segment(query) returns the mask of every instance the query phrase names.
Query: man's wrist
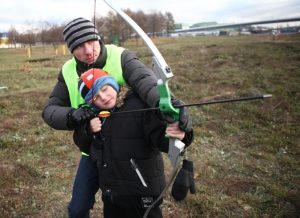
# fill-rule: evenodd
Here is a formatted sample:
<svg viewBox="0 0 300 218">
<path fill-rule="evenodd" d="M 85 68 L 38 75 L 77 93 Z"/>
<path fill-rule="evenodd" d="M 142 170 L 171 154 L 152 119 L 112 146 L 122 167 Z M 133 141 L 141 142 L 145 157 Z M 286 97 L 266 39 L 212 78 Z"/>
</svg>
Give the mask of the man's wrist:
<svg viewBox="0 0 300 218">
<path fill-rule="evenodd" d="M 76 124 L 72 118 L 72 114 L 74 111 L 74 109 L 72 109 L 68 112 L 67 117 L 67 125 L 70 129 L 74 129 L 76 125 Z"/>
</svg>

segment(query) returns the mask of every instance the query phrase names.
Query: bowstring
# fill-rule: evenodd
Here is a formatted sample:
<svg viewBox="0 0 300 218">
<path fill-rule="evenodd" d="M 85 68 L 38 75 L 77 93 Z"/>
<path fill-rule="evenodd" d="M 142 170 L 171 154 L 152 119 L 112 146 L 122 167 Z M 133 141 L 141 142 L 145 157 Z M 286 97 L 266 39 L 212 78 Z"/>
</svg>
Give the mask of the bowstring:
<svg viewBox="0 0 300 218">
<path fill-rule="evenodd" d="M 93 18 L 93 22 L 95 27 L 94 31 L 95 37 L 96 35 L 96 27 L 97 29 L 96 24 L 96 1 L 98 0 L 94 0 L 94 7 Z M 95 80 L 94 75 L 94 68 L 95 70 L 94 66 L 95 62 L 92 64 L 93 70 L 92 69 L 93 75 L 93 84 L 91 88 L 92 88 L 92 103 L 94 106 L 94 84 Z M 92 50 L 93 60 L 95 56 L 95 43 L 93 43 L 93 52 Z"/>
<path fill-rule="evenodd" d="M 94 17 L 93 21 L 95 28 L 94 32 L 96 35 L 96 1 L 98 0 L 94 0 Z M 143 217 L 140 213 L 132 198 L 130 196 L 130 200 L 133 204 L 137 214 L 139 217 Z M 114 172 L 115 172 L 119 175 L 121 175 L 119 171 L 117 170 L 119 169 L 115 169 Z M 94 83 L 94 71 L 95 69 L 93 65 L 93 67 L 93 85 Z M 95 44 L 93 44 L 93 58 L 94 56 L 94 48 Z M 94 96 L 94 92 L 93 94 L 94 90 L 92 86 L 92 96 Z M 92 102 L 94 105 L 94 98 L 92 98 Z M 122 185 L 122 189 L 123 189 L 127 190 L 125 189 Z"/>
</svg>

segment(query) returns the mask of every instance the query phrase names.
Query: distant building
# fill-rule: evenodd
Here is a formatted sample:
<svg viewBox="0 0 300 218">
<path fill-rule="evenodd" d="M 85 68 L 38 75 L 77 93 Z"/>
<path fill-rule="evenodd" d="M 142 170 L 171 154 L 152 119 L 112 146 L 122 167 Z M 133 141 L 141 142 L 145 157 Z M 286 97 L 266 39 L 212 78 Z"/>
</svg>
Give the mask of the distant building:
<svg viewBox="0 0 300 218">
<path fill-rule="evenodd" d="M 214 21 L 210 22 L 206 22 L 196 23 L 190 26 L 190 28 L 202 27 L 206 27 L 218 25 L 218 23 Z"/>
<path fill-rule="evenodd" d="M 8 33 L 4 32 L 2 33 L 0 33 L 0 44 L 6 44 L 8 41 Z"/>
<path fill-rule="evenodd" d="M 4 33 L 0 33 L 0 48 L 20 48 L 21 46 L 21 44 L 19 43 L 13 44 L 9 43 L 8 33 L 6 32 L 2 32 Z"/>
<path fill-rule="evenodd" d="M 280 33 L 285 34 L 289 34 L 296 33 L 300 32 L 300 27 L 299 26 L 297 27 L 284 27 L 280 29 Z"/>
<path fill-rule="evenodd" d="M 4 32 L 5 33 L 0 33 L 0 48 L 4 48 L 7 47 L 9 39 L 8 41 L 8 34 Z"/>
<path fill-rule="evenodd" d="M 179 23 L 175 23 L 175 30 L 183 29 L 187 29 L 191 27 L 187 24 Z"/>
</svg>

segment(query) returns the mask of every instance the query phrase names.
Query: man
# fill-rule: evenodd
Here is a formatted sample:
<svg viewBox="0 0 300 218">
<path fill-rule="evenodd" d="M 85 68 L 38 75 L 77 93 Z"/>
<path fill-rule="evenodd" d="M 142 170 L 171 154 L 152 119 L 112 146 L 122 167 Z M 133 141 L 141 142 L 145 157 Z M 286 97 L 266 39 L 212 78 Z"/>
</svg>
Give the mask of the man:
<svg viewBox="0 0 300 218">
<path fill-rule="evenodd" d="M 74 130 L 90 120 L 94 116 L 92 111 L 87 107 L 82 107 L 85 103 L 78 90 L 78 82 L 81 74 L 92 68 L 102 69 L 106 71 L 115 78 L 119 85 L 127 84 L 142 98 L 149 107 L 157 106 L 159 101 L 159 95 L 157 87 L 157 79 L 153 72 L 148 68 L 138 59 L 134 53 L 126 49 L 112 45 L 104 45 L 104 44 L 96 28 L 92 22 L 83 18 L 76 18 L 66 25 L 63 32 L 64 39 L 74 57 L 64 64 L 58 76 L 58 80 L 51 93 L 42 113 L 42 117 L 47 124 L 53 128 L 59 130 Z M 69 217 L 89 217 L 89 210 L 92 208 L 95 201 L 95 194 L 99 188 L 97 171 L 95 166 L 88 155 L 89 148 L 80 148 L 83 153 L 80 161 L 74 183 L 72 198 L 68 208 L 69 213 Z M 188 114 L 182 111 L 183 116 L 179 123 L 180 128 L 185 131 L 190 129 L 191 125 L 188 118 Z"/>
</svg>

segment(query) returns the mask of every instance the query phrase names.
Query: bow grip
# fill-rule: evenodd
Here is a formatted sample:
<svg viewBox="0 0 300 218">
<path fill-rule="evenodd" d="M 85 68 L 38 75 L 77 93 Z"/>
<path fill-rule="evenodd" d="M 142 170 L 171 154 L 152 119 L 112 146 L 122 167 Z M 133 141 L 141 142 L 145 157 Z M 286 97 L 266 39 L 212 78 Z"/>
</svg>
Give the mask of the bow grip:
<svg viewBox="0 0 300 218">
<path fill-rule="evenodd" d="M 161 112 L 168 114 L 174 121 L 174 122 L 179 120 L 179 112 L 180 112 L 179 108 L 174 108 L 171 102 L 170 91 L 167 83 L 168 81 L 167 79 L 164 85 L 163 81 L 160 78 L 157 83 L 160 95 L 159 107 Z"/>
</svg>

